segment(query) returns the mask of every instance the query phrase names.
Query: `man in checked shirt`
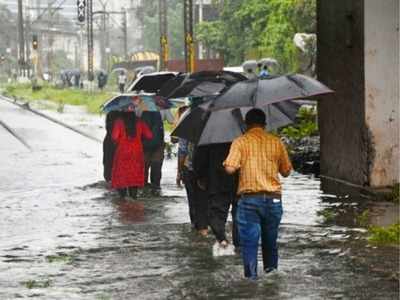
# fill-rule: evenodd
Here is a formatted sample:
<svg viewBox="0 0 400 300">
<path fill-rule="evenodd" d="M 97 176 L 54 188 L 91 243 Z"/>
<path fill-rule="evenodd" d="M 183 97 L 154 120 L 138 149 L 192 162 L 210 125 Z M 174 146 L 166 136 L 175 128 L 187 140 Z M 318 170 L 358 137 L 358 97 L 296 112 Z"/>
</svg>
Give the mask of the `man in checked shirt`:
<svg viewBox="0 0 400 300">
<path fill-rule="evenodd" d="M 247 127 L 246 133 L 233 141 L 229 154 L 224 163 L 226 172 L 232 174 L 239 170 L 239 183 L 237 193 L 239 197 L 236 219 L 238 224 L 240 245 L 244 266 L 245 277 L 253 280 L 257 279 L 257 256 L 259 239 L 261 235 L 263 265 L 266 273 L 277 270 L 278 264 L 278 250 L 277 246 L 278 228 L 282 217 L 281 186 L 279 174 L 285 177 L 289 176 L 292 169 L 292 166 L 285 147 L 279 138 L 265 131 L 266 117 L 264 111 L 254 108 L 247 113 L 245 119 Z"/>
</svg>

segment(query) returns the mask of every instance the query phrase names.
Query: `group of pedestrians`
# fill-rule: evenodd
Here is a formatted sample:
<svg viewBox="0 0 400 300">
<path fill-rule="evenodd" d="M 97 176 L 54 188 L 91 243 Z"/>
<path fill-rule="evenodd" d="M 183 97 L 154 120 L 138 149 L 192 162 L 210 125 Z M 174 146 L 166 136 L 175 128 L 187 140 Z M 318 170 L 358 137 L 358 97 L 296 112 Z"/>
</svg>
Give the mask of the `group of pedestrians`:
<svg viewBox="0 0 400 300">
<path fill-rule="evenodd" d="M 245 117 L 246 132 L 231 143 L 223 143 L 200 146 L 181 138 L 173 139 L 178 145 L 177 185 L 184 185 L 187 195 L 190 221 L 194 230 L 204 237 L 208 236 L 210 228 L 220 248 L 227 248 L 230 244 L 226 232 L 226 224 L 230 211 L 232 218 L 232 243 L 237 253 L 240 252 L 243 260 L 245 278 L 257 279 L 257 257 L 259 241 L 261 238 L 263 266 L 266 274 L 278 269 L 278 248 L 277 244 L 278 230 L 282 215 L 281 185 L 279 175 L 286 177 L 290 174 L 292 167 L 286 148 L 279 138 L 265 131 L 266 119 L 264 111 L 255 108 L 248 111 Z M 129 197 L 136 198 L 138 189 L 148 184 L 154 190 L 160 190 L 161 173 L 164 156 L 164 138 L 163 115 L 158 111 L 146 111 L 138 114 L 134 107 L 123 112 L 109 112 L 106 118 L 106 134 L 103 145 L 104 155 L 104 177 L 119 194 L 121 198 Z M 178 109 L 178 119 L 189 106 L 183 106 Z M 263 75 L 268 76 L 268 71 L 265 67 Z M 168 120 L 172 123 L 172 115 Z"/>
<path fill-rule="evenodd" d="M 209 226 L 221 248 L 229 246 L 225 228 L 230 209 L 232 214 L 232 241 L 236 250 L 241 253 L 243 260 L 245 277 L 252 279 L 257 279 L 257 256 L 259 241 L 261 237 L 264 270 L 267 274 L 278 269 L 278 249 L 277 245 L 278 229 L 282 215 L 281 184 L 279 178 L 279 174 L 285 177 L 290 174 L 292 167 L 286 148 L 279 138 L 265 131 L 266 121 L 265 113 L 259 109 L 252 109 L 246 114 L 245 121 L 247 130 L 242 136 L 229 143 L 199 146 L 179 138 L 177 184 L 184 183 L 187 194 L 190 218 L 192 226 L 201 236 L 207 236 Z"/>
<path fill-rule="evenodd" d="M 133 107 L 127 111 L 112 111 L 107 114 L 106 119 L 106 134 L 103 143 L 103 156 L 104 178 L 110 185 L 111 188 L 117 190 L 121 198 L 130 197 L 136 199 L 138 188 L 143 188 L 146 184 L 155 192 L 160 190 L 161 173 L 164 156 L 164 130 L 162 117 L 160 112 L 147 111 L 142 113 L 139 118 Z"/>
</svg>

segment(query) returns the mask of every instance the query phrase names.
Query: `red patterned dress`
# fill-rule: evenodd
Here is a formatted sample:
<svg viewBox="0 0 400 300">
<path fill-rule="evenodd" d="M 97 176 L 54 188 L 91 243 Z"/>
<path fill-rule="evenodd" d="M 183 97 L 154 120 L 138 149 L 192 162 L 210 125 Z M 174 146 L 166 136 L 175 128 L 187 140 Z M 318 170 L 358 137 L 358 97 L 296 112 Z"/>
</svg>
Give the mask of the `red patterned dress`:
<svg viewBox="0 0 400 300">
<path fill-rule="evenodd" d="M 136 122 L 136 135 L 132 138 L 127 136 L 124 123 L 120 118 L 119 120 L 115 121 L 112 133 L 112 138 L 117 145 L 117 148 L 114 156 L 111 182 L 112 188 L 119 189 L 130 187 L 144 187 L 144 156 L 142 142 L 142 138 L 149 139 L 153 138 L 152 132 L 144 122 L 138 119 Z"/>
</svg>

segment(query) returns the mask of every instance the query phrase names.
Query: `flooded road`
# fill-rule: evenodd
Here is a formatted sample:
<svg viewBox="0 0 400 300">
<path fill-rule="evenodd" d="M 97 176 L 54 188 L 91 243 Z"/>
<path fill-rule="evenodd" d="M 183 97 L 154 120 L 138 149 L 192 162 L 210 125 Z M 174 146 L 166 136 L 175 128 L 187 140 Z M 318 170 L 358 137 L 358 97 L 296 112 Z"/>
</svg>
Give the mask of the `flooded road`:
<svg viewBox="0 0 400 300">
<path fill-rule="evenodd" d="M 31 151 L 0 127 L 0 196 L 0 299 L 34 298 L 39 299 L 399 299 L 398 281 L 386 271 L 385 265 L 398 263 L 397 249 L 391 248 L 374 249 L 367 244 L 365 231 L 354 222 L 351 212 L 359 212 L 363 209 L 358 200 L 350 197 L 339 198 L 322 192 L 320 179 L 309 176 L 295 174 L 284 180 L 284 215 L 280 232 L 280 272 L 274 277 L 262 277 L 255 283 L 243 280 L 241 260 L 238 256 L 212 257 L 213 238 L 200 238 L 191 231 L 184 190 L 175 187 L 176 163 L 174 159 L 165 161 L 161 197 L 142 196 L 138 204 L 119 201 L 116 195 L 106 189 L 102 180 L 101 145 L 78 134 L 0 100 L 0 119 L 15 130 L 31 147 Z M 67 112 L 62 114 L 47 112 L 99 138 L 103 136 L 103 120 L 99 117 Z M 344 209 L 351 214 L 344 219 L 331 217 Z"/>
</svg>

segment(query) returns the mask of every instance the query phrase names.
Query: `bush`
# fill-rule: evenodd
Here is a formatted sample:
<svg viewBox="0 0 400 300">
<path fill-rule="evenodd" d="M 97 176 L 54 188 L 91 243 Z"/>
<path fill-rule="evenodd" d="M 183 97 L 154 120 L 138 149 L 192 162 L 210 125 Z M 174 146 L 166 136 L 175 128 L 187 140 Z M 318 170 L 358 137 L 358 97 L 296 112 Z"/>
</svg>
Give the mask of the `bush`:
<svg viewBox="0 0 400 300">
<path fill-rule="evenodd" d="M 400 223 L 396 223 L 388 227 L 372 226 L 369 229 L 370 236 L 369 239 L 370 242 L 376 244 L 386 245 L 390 245 L 394 244 L 399 245 L 400 243 Z"/>
<path fill-rule="evenodd" d="M 318 126 L 316 122 L 316 109 L 312 108 L 308 108 L 302 107 L 299 111 L 297 118 L 297 121 L 295 125 L 291 125 L 281 129 L 279 133 L 284 136 L 291 140 L 298 141 L 305 137 L 313 136 L 318 135 L 319 131 L 318 130 Z"/>
</svg>

